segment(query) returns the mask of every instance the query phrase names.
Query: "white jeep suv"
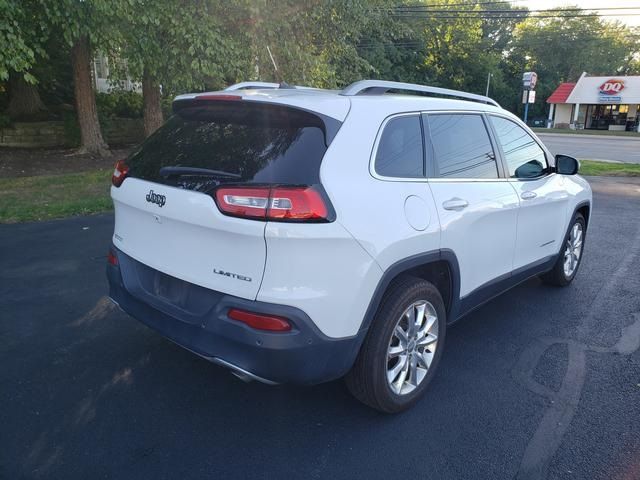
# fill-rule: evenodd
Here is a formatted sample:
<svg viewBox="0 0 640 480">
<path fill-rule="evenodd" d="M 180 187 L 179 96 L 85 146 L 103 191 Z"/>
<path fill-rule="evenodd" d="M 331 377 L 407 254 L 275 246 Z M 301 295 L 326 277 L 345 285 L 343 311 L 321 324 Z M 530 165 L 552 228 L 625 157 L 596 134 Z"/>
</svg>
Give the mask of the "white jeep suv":
<svg viewBox="0 0 640 480">
<path fill-rule="evenodd" d="M 579 162 L 569 156 L 555 158 L 523 123 L 488 97 L 426 86 L 367 80 L 336 91 L 247 82 L 213 93 L 181 95 L 173 103 L 174 115 L 136 151 L 116 165 L 111 192 L 115 207 L 115 230 L 107 268 L 111 299 L 125 311 L 183 347 L 233 371 L 238 377 L 272 383 L 316 384 L 345 376 L 349 390 L 364 403 L 386 412 L 397 412 L 415 403 L 432 379 L 443 351 L 446 327 L 494 296 L 537 274 L 553 285 L 569 285 L 578 271 L 591 209 L 591 193 L 588 183 L 576 174 Z"/>
</svg>

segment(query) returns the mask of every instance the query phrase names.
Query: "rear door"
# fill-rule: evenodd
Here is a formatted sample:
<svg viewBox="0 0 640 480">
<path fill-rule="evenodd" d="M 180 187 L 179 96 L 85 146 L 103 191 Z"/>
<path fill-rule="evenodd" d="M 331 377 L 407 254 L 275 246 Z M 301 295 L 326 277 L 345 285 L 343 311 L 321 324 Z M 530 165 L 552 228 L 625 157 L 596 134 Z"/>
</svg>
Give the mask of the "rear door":
<svg viewBox="0 0 640 480">
<path fill-rule="evenodd" d="M 516 248 L 514 258 L 514 270 L 531 265 L 557 254 L 566 229 L 565 225 L 569 198 L 562 176 L 551 172 L 544 150 L 528 132 L 514 121 L 503 116 L 489 115 L 490 121 L 493 126 L 508 178 L 511 185 L 520 199 L 520 210 L 518 215 Z"/>
<path fill-rule="evenodd" d="M 483 115 L 479 113 L 430 113 L 424 116 L 431 159 L 428 163 L 429 182 L 438 212 L 441 226 L 441 247 L 453 250 L 458 259 L 461 280 L 460 296 L 464 297 L 490 282 L 511 273 L 513 256 L 516 242 L 516 225 L 519 201 L 511 185 L 500 177 L 499 166 Z"/>
<path fill-rule="evenodd" d="M 216 100 L 183 105 L 174 116 L 125 161 L 126 178 L 119 187 L 112 187 L 115 215 L 114 245 L 132 258 L 168 275 L 211 289 L 249 299 L 255 299 L 262 279 L 266 258 L 265 232 L 266 221 L 222 213 L 216 202 L 216 190 L 225 187 L 238 187 L 249 194 L 233 197 L 230 201 L 249 203 L 236 208 L 251 213 L 265 207 L 256 204 L 264 200 L 250 194 L 250 187 L 269 191 L 270 185 L 313 185 L 319 182 L 320 163 L 327 148 L 323 120 L 302 110 L 253 102 Z"/>
</svg>

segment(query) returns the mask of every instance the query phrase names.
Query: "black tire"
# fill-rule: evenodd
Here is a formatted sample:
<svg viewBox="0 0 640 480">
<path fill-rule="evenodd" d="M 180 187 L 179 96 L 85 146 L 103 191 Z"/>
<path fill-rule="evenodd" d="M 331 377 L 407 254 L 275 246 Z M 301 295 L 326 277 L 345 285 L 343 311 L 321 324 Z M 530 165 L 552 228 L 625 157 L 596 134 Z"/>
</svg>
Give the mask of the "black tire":
<svg viewBox="0 0 640 480">
<path fill-rule="evenodd" d="M 417 402 L 427 388 L 435 373 L 443 351 L 446 328 L 446 313 L 443 300 L 438 290 L 433 284 L 415 277 L 403 276 L 392 283 L 383 298 L 354 365 L 345 378 L 346 384 L 351 393 L 360 401 L 377 410 L 388 413 L 396 413 L 407 409 Z M 396 327 L 403 313 L 415 303 L 422 300 L 429 302 L 433 307 L 437 315 L 437 343 L 431 362 L 418 386 L 411 392 L 400 395 L 392 390 L 387 379 L 388 362 L 394 362 L 386 357 Z"/>
<path fill-rule="evenodd" d="M 584 217 L 581 213 L 576 212 L 571 221 L 567 232 L 563 240 L 562 247 L 552 270 L 544 274 L 540 277 L 544 282 L 551 285 L 563 287 L 569 285 L 575 277 L 578 271 L 582 260 L 584 248 L 584 242 L 586 234 L 586 223 Z M 570 275 L 566 274 L 564 269 L 565 255 L 565 251 L 573 228 L 576 223 L 580 224 L 582 231 L 582 241 L 580 249 L 580 254 L 578 258 L 577 264 Z"/>
</svg>

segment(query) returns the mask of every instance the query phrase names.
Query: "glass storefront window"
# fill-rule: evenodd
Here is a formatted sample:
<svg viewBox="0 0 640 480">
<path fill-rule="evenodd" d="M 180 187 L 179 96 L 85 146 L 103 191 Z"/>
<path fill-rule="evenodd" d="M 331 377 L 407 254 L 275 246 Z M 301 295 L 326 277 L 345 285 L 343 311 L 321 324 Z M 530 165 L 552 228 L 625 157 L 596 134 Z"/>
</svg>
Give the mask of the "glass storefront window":
<svg viewBox="0 0 640 480">
<path fill-rule="evenodd" d="M 586 123 L 585 127 L 589 129 L 600 129 L 605 130 L 609 129 L 609 126 L 625 126 L 627 122 L 628 105 L 608 104 L 610 105 L 589 105 L 587 108 L 586 119 Z"/>
</svg>

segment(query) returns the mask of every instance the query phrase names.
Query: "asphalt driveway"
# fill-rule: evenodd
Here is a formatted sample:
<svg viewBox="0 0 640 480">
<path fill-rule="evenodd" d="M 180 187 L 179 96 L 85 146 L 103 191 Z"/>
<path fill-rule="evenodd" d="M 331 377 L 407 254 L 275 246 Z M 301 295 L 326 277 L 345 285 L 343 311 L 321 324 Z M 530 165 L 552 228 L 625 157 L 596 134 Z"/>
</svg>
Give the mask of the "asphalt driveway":
<svg viewBox="0 0 640 480">
<path fill-rule="evenodd" d="M 78 479 L 97 478 L 134 479 L 318 478 L 343 479 L 448 478 L 463 479 L 536 478 L 640 479 L 640 180 L 594 179 L 595 203 L 582 267 L 573 285 L 565 289 L 551 288 L 534 278 L 476 311 L 450 329 L 440 369 L 426 397 L 412 410 L 397 416 L 380 415 L 351 399 L 340 381 L 310 388 L 242 383 L 224 370 L 183 350 L 114 308 L 106 298 L 105 257 L 112 229 L 112 216 L 105 215 L 34 224 L 0 225 L 0 479 Z"/>
</svg>

